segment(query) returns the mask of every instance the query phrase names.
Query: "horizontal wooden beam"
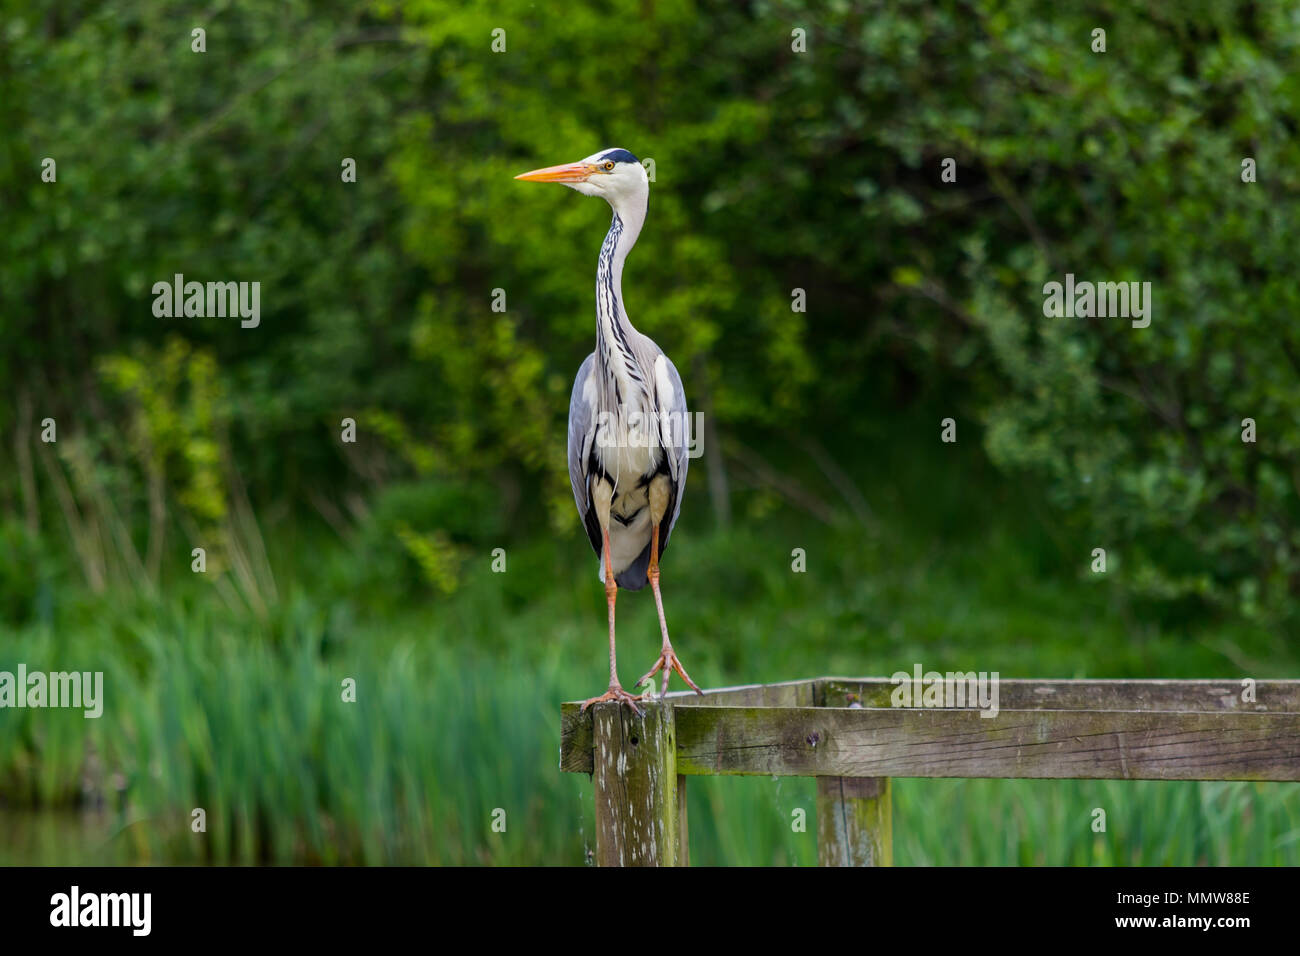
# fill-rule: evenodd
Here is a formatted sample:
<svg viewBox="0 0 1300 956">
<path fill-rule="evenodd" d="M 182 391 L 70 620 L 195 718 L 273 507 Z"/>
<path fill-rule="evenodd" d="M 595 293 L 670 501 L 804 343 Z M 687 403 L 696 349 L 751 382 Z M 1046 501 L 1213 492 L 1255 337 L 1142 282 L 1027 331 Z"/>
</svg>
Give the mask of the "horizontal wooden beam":
<svg viewBox="0 0 1300 956">
<path fill-rule="evenodd" d="M 704 695 L 668 694 L 677 716 L 677 771 L 683 774 L 760 774 L 861 777 L 998 777 L 1119 779 L 1300 780 L 1300 681 L 1257 681 L 1249 698 L 1237 680 L 999 680 L 999 714 L 989 719 L 973 709 L 890 707 L 894 685 L 888 678 L 832 678 L 727 688 Z M 577 703 L 562 706 L 561 770 L 592 773 L 592 726 L 590 714 L 580 716 Z"/>
<path fill-rule="evenodd" d="M 1054 680 L 1000 679 L 998 683 L 999 707 L 1009 709 L 1160 711 L 1189 712 L 1219 712 L 1228 711 L 1269 713 L 1300 712 L 1300 680 L 1259 680 L 1250 685 L 1248 694 L 1241 680 Z M 852 678 L 828 677 L 819 681 L 825 706 L 890 707 L 897 685 L 888 678 Z"/>
<path fill-rule="evenodd" d="M 769 684 L 748 685 L 711 689 L 704 695 L 697 695 L 692 691 L 670 692 L 665 697 L 676 708 L 702 706 L 810 707 L 814 706 L 817 678 Z M 578 702 L 562 704 L 561 714 L 562 736 L 560 769 L 565 772 L 592 773 L 592 755 L 593 742 L 591 713 L 580 714 Z"/>
<path fill-rule="evenodd" d="M 768 684 L 741 685 L 708 690 L 701 696 L 689 690 L 670 692 L 664 698 L 677 706 L 749 706 L 782 707 L 813 706 L 818 702 L 815 697 L 821 677 Z"/>
<path fill-rule="evenodd" d="M 874 708 L 760 708 L 696 707 L 677 712 L 677 772 L 689 775 L 768 775 L 884 777 L 1049 778 L 1192 780 L 1300 780 L 1300 714 L 1138 712 L 1134 711 L 1004 710 L 988 719 L 975 710 Z"/>
</svg>

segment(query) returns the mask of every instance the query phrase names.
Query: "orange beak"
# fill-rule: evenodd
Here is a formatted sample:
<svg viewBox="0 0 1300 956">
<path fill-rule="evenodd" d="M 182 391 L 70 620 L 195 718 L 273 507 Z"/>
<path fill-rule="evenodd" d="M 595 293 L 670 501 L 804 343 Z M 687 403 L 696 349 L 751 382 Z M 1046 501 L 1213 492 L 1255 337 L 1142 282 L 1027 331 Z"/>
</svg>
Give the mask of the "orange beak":
<svg viewBox="0 0 1300 956">
<path fill-rule="evenodd" d="M 583 163 L 572 163 L 542 168 L 517 175 L 515 179 L 524 181 L 569 183 L 586 181 L 595 170 L 595 165 Z"/>
</svg>

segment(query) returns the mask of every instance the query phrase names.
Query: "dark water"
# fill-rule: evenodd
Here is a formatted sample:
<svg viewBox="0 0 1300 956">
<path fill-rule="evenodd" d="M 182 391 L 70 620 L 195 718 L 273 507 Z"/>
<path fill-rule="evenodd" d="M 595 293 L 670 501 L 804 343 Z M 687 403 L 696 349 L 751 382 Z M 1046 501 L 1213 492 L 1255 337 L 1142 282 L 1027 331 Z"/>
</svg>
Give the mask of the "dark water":
<svg viewBox="0 0 1300 956">
<path fill-rule="evenodd" d="M 116 815 L 99 812 L 53 811 L 20 811 L 0 809 L 0 866 L 29 865 L 121 865 L 129 862 L 129 828 L 124 828 Z"/>
</svg>

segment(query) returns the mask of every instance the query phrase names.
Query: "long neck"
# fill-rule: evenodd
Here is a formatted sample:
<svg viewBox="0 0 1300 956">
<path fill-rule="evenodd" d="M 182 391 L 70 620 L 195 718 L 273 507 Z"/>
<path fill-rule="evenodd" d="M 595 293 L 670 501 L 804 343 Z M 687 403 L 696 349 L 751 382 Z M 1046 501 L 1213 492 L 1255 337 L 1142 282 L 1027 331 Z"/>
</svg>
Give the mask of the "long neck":
<svg viewBox="0 0 1300 956">
<path fill-rule="evenodd" d="M 615 383 L 618 392 L 606 406 L 637 400 L 643 395 L 648 399 L 646 376 L 638 364 L 632 344 L 637 333 L 627 316 L 621 290 L 621 277 L 626 257 L 635 243 L 645 219 L 645 204 L 636 204 L 615 209 L 610 227 L 600 252 L 596 279 L 597 347 L 598 362 L 610 373 L 603 376 L 603 381 Z"/>
</svg>

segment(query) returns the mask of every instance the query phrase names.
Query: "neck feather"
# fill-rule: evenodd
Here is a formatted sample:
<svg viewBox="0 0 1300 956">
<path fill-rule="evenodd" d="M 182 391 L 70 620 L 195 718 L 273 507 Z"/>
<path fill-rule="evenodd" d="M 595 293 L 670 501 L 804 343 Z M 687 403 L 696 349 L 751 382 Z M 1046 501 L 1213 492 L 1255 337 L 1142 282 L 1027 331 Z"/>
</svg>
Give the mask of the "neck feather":
<svg viewBox="0 0 1300 956">
<path fill-rule="evenodd" d="M 627 316 L 621 290 L 621 277 L 625 260 L 636 240 L 645 219 L 645 208 L 643 204 L 629 208 L 615 208 L 610 228 L 601 249 L 598 264 L 596 286 L 597 332 L 597 360 L 603 372 L 602 381 L 613 383 L 615 391 L 607 404 L 622 405 L 648 398 L 647 374 L 640 368 L 633 347 L 633 341 L 637 333 Z"/>
</svg>

